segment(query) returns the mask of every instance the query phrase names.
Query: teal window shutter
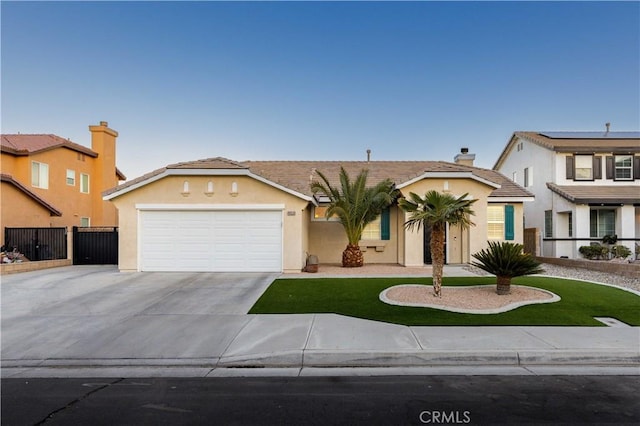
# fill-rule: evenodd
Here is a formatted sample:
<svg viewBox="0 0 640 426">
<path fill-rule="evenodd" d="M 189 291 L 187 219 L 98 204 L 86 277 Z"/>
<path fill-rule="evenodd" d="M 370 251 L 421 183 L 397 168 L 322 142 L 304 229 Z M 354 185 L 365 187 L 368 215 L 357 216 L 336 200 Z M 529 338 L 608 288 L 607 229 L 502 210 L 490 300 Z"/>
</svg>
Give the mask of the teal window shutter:
<svg viewBox="0 0 640 426">
<path fill-rule="evenodd" d="M 515 221 L 514 214 L 514 206 L 510 205 L 505 205 L 505 240 L 514 240 L 515 235 L 514 226 Z"/>
<path fill-rule="evenodd" d="M 390 212 L 389 208 L 386 208 L 382 211 L 381 216 L 381 239 L 384 240 L 390 240 Z"/>
</svg>

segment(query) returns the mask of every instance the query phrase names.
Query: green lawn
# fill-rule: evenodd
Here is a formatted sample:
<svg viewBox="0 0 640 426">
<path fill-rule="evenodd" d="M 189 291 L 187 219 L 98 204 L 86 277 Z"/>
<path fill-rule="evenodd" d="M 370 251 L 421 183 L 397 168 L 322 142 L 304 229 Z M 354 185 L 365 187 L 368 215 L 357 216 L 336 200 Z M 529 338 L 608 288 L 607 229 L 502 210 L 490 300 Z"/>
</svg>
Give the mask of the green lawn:
<svg viewBox="0 0 640 426">
<path fill-rule="evenodd" d="M 477 325 L 584 326 L 604 326 L 595 317 L 612 317 L 631 325 L 640 326 L 640 296 L 620 289 L 580 281 L 534 276 L 515 278 L 512 283 L 546 289 L 560 296 L 562 300 L 556 303 L 529 305 L 499 314 L 464 314 L 423 307 L 404 307 L 385 304 L 379 300 L 379 293 L 386 288 L 400 284 L 422 284 L 431 285 L 431 278 L 325 278 L 281 279 L 275 280 L 248 313 L 255 314 L 296 313 L 334 313 L 361 318 L 407 325 Z M 452 278 L 444 277 L 443 286 L 470 285 L 495 285 L 495 277 L 472 277 Z"/>
</svg>

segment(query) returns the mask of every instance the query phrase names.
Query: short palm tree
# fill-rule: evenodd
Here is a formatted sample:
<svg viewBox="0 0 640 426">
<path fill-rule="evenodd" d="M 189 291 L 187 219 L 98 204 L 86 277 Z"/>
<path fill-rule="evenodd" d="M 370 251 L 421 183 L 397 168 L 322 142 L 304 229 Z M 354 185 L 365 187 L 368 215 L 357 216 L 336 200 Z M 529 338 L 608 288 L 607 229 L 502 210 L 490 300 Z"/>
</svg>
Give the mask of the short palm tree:
<svg viewBox="0 0 640 426">
<path fill-rule="evenodd" d="M 368 171 L 363 169 L 353 182 L 342 166 L 339 176 L 340 187 L 332 186 L 326 176 L 318 171 L 321 181 L 315 181 L 311 182 L 311 188 L 314 193 L 321 193 L 329 198 L 330 202 L 326 213 L 326 217 L 336 216 L 344 228 L 348 240 L 348 244 L 342 255 L 342 267 L 359 267 L 364 265 L 363 255 L 360 249 L 359 244 L 364 228 L 381 214 L 382 210 L 392 204 L 396 197 L 397 191 L 392 181 L 386 179 L 371 187 L 367 187 L 367 181 Z"/>
<path fill-rule="evenodd" d="M 474 225 L 470 218 L 474 213 L 471 208 L 476 199 L 467 199 L 468 194 L 457 197 L 447 193 L 442 193 L 432 190 L 425 194 L 424 199 L 414 193 L 409 194 L 409 199 L 404 198 L 399 201 L 400 208 L 411 214 L 409 220 L 405 223 L 405 227 L 410 230 L 430 227 L 432 232 L 430 243 L 433 265 L 433 280 L 434 296 L 441 297 L 443 268 L 445 260 L 444 253 L 446 223 L 458 225 L 465 229 Z"/>
<path fill-rule="evenodd" d="M 540 263 L 531 255 L 523 252 L 523 245 L 515 243 L 488 241 L 488 249 L 484 249 L 472 255 L 477 261 L 470 264 L 497 276 L 497 293 L 501 295 L 510 294 L 511 278 L 521 276 L 541 273 L 545 271 L 540 267 Z"/>
</svg>

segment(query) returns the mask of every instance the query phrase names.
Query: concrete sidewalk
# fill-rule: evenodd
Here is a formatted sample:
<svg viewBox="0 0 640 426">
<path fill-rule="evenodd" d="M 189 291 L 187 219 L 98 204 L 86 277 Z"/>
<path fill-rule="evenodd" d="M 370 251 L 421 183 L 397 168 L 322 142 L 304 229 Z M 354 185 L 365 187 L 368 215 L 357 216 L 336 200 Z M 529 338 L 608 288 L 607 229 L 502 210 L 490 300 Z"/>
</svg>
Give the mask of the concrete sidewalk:
<svg viewBox="0 0 640 426">
<path fill-rule="evenodd" d="M 43 275 L 27 275 L 2 284 L 2 377 L 207 377 L 233 375 L 450 374 L 640 374 L 640 328 L 615 323 L 608 327 L 409 327 L 330 314 L 246 315 L 248 298 L 239 299 L 235 287 L 224 282 L 214 283 L 219 275 L 170 275 L 173 281 L 158 282 L 163 275 L 144 274 L 132 275 L 97 269 L 80 269 L 77 278 L 70 269 L 58 278 L 66 284 L 53 283 Z M 256 298 L 271 277 L 225 275 L 226 280 L 241 280 L 251 298 Z"/>
</svg>

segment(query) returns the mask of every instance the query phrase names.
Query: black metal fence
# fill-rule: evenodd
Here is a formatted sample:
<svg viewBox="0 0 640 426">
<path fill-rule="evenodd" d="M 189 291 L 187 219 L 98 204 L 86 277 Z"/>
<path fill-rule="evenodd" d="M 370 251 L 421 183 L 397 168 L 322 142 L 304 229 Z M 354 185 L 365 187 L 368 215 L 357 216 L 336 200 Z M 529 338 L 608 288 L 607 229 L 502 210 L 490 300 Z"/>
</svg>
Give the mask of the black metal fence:
<svg viewBox="0 0 640 426">
<path fill-rule="evenodd" d="M 73 227 L 73 265 L 95 265 L 118 264 L 118 227 Z"/>
<path fill-rule="evenodd" d="M 67 259 L 67 229 L 63 227 L 61 228 L 5 228 L 4 243 L 7 250 L 11 250 L 15 247 L 20 252 L 30 261 L 48 260 Z"/>
</svg>

